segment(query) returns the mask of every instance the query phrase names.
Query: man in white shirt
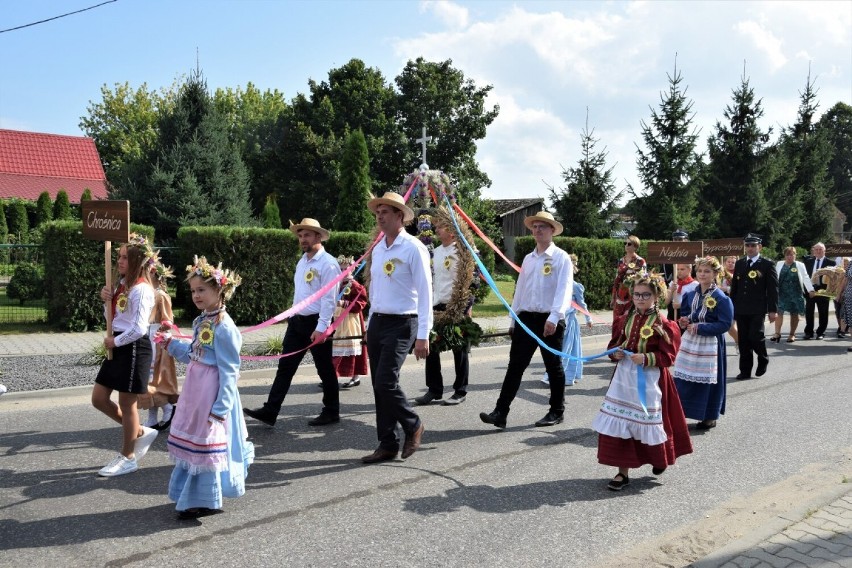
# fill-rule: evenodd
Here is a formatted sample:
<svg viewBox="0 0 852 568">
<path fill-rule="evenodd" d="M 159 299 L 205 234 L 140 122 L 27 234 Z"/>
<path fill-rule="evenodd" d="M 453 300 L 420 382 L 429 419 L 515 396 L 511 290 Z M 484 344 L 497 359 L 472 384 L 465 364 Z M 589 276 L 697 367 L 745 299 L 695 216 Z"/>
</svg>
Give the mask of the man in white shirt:
<svg viewBox="0 0 852 568">
<path fill-rule="evenodd" d="M 339 422 L 339 390 L 337 376 L 332 359 L 332 341 L 323 339 L 323 334 L 330 324 L 333 316 L 339 286 L 334 286 L 317 301 L 311 303 L 289 319 L 282 345 L 282 353 L 299 353 L 279 359 L 278 369 L 266 403 L 262 407 L 255 409 L 244 408 L 244 413 L 270 426 L 274 425 L 299 365 L 306 353 L 302 350 L 316 341 L 322 340 L 310 349 L 315 365 L 323 386 L 323 409 L 319 415 L 307 423 L 313 427 Z M 340 275 L 340 270 L 336 259 L 325 251 L 321 243 L 329 238 L 329 233 L 316 219 L 304 218 L 300 224 L 291 224 L 290 230 L 298 236 L 299 244 L 304 253 L 298 263 L 294 276 L 295 287 L 293 306 L 312 295 Z"/>
<path fill-rule="evenodd" d="M 829 297 L 818 293 L 826 289 L 826 284 L 820 276 L 813 280 L 816 271 L 824 268 L 836 266 L 836 261 L 826 257 L 826 248 L 823 242 L 818 242 L 811 248 L 812 256 L 806 256 L 803 261 L 814 286 L 815 293 L 810 294 L 806 299 L 806 322 L 803 339 L 809 340 L 815 338 L 822 341 L 829 322 Z M 815 309 L 819 315 L 818 326 L 814 330 L 814 321 Z"/>
<path fill-rule="evenodd" d="M 525 257 L 513 297 L 512 308 L 520 320 L 547 345 L 557 351 L 561 351 L 565 326 L 564 315 L 570 304 L 573 291 L 573 267 L 569 254 L 553 244 L 553 237 L 562 233 L 563 227 L 548 212 L 539 212 L 524 219 L 525 226 L 532 231 L 536 244 L 536 249 Z M 539 346 L 535 339 L 522 329 L 516 328 L 512 320 L 509 331 L 512 339 L 508 366 L 495 410 L 490 413 L 480 413 L 481 421 L 504 429 L 510 406 L 519 389 L 523 374 L 538 346 L 550 380 L 550 408 L 545 417 L 535 423 L 536 426 L 551 426 L 563 422 L 565 379 L 560 357 Z"/>
<path fill-rule="evenodd" d="M 434 221 L 435 233 L 442 244 L 434 249 L 432 259 L 433 289 L 433 311 L 445 311 L 451 299 L 458 274 L 459 259 L 455 233 L 444 221 Z M 427 405 L 433 401 L 442 399 L 444 387 L 439 351 L 430 351 L 425 363 L 426 383 L 428 391 L 423 395 L 414 399 L 418 405 Z M 465 401 L 469 376 L 469 359 L 467 347 L 452 349 L 456 377 L 453 385 L 454 393 L 450 398 L 444 401 L 444 405 L 456 405 Z"/>
<path fill-rule="evenodd" d="M 414 213 L 396 192 L 386 192 L 383 197 L 370 200 L 367 205 L 375 215 L 378 227 L 385 235 L 372 250 L 369 289 L 370 313 L 367 325 L 366 342 L 376 405 L 376 423 L 379 446 L 372 454 L 362 457 L 362 463 L 375 463 L 395 459 L 400 447 L 396 426 L 400 425 L 405 435 L 401 457 L 408 458 L 419 448 L 424 428 L 422 421 L 412 409 L 399 383 L 399 372 L 413 345 L 415 357 L 419 360 L 429 356 L 429 332 L 432 326 L 432 288 L 429 252 L 423 244 L 404 230 L 404 225 L 414 219 Z"/>
</svg>

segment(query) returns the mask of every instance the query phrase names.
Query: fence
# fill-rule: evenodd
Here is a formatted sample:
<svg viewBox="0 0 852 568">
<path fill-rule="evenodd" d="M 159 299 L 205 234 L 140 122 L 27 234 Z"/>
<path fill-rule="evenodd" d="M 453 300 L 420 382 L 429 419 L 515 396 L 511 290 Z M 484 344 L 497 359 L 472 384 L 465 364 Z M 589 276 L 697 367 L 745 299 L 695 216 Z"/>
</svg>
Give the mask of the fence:
<svg viewBox="0 0 852 568">
<path fill-rule="evenodd" d="M 8 298 L 7 293 L 8 285 L 15 271 L 16 267 L 23 263 L 29 263 L 40 264 L 41 246 L 32 244 L 0 244 L 0 324 L 17 323 L 37 323 L 46 321 L 47 313 L 47 300 L 43 298 L 25 301 L 22 305 L 19 300 Z"/>
</svg>

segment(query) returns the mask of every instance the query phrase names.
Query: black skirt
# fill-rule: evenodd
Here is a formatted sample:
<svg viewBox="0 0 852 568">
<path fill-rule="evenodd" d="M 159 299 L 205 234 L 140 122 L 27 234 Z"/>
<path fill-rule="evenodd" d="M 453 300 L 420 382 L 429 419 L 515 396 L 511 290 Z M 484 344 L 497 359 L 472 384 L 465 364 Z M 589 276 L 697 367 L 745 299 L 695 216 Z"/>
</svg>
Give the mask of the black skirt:
<svg viewBox="0 0 852 568">
<path fill-rule="evenodd" d="M 95 382 L 107 388 L 121 392 L 140 394 L 147 393 L 147 388 L 153 356 L 153 349 L 149 338 L 147 334 L 134 342 L 124 346 L 116 347 L 112 350 L 114 358 L 103 361 Z"/>
</svg>

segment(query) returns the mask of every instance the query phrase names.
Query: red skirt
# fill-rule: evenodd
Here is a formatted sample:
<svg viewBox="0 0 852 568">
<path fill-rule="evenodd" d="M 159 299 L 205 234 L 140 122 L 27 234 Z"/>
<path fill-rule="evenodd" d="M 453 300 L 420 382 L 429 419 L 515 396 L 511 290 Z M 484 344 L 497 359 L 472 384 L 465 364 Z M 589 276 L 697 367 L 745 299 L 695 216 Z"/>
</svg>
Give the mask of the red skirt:
<svg viewBox="0 0 852 568">
<path fill-rule="evenodd" d="M 361 354 L 353 356 L 347 356 L 333 357 L 332 359 L 338 378 L 345 377 L 364 376 L 368 375 L 367 354 L 366 347 L 362 345 L 361 350 Z"/>
<path fill-rule="evenodd" d="M 668 369 L 661 369 L 660 378 L 662 417 L 664 430 L 668 438 L 666 442 L 651 446 L 634 439 L 625 439 L 599 434 L 598 445 L 598 460 L 600 464 L 625 468 L 636 468 L 646 464 L 661 468 L 674 464 L 679 456 L 690 454 L 693 450 L 686 421 L 674 382 Z"/>
</svg>

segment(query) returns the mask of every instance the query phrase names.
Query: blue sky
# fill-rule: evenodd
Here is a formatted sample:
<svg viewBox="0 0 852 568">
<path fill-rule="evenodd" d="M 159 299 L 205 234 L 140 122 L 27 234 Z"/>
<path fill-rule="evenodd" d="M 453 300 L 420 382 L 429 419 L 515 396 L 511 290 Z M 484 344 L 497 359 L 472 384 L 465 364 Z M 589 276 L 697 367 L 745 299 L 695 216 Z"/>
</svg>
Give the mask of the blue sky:
<svg viewBox="0 0 852 568">
<path fill-rule="evenodd" d="M 745 71 L 766 112 L 761 125 L 777 131 L 793 122 L 810 64 L 823 112 L 839 100 L 852 105 L 852 5 L 851 1 L 809 2 L 629 2 L 373 1 L 181 0 L 119 0 L 88 11 L 0 35 L 0 128 L 81 135 L 78 124 L 90 101 L 100 101 L 100 86 L 128 81 L 132 86 L 167 87 L 196 65 L 196 52 L 210 88 L 245 86 L 249 81 L 262 89 L 280 89 L 288 99 L 307 90 L 307 79 L 325 80 L 329 70 L 358 57 L 392 81 L 409 59 L 451 60 L 478 85 L 494 85 L 489 102 L 501 105 L 501 113 L 479 146 L 477 158 L 494 183 L 485 196 L 497 198 L 548 196 L 547 184 L 560 186 L 562 168 L 574 166 L 580 157 L 580 133 L 587 121 L 608 156 L 619 189 L 636 182 L 634 144 L 640 142 L 640 121 L 648 121 L 676 61 L 691 97 L 702 149 Z M 0 30 L 96 5 L 103 0 L 3 1 Z"/>
</svg>

